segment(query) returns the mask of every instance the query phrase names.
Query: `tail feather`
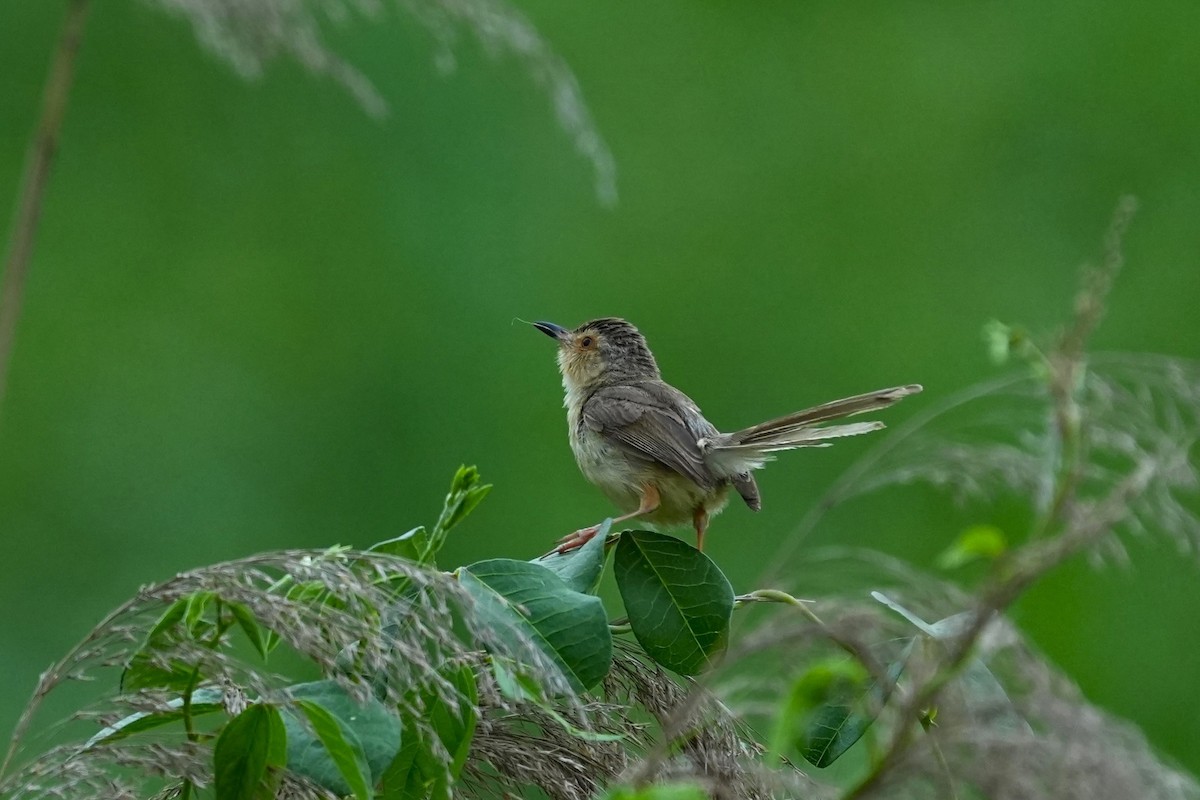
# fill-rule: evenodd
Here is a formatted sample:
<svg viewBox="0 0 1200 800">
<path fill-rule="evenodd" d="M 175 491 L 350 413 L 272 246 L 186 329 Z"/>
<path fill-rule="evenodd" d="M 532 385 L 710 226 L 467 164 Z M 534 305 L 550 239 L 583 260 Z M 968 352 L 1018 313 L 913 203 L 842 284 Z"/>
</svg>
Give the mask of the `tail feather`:
<svg viewBox="0 0 1200 800">
<path fill-rule="evenodd" d="M 919 384 L 891 388 L 834 401 L 761 423 L 711 440 L 708 446 L 731 462 L 730 467 L 755 469 L 773 457 L 771 453 L 798 448 L 830 446 L 827 440 L 868 433 L 886 427 L 878 421 L 822 426 L 818 423 L 885 408 L 908 396 L 922 391 Z"/>
<path fill-rule="evenodd" d="M 760 441 L 770 440 L 787 431 L 803 428 L 822 422 L 886 408 L 906 397 L 922 390 L 921 385 L 913 384 L 863 394 L 830 402 L 755 425 L 729 435 L 734 444 L 750 444 Z"/>
<path fill-rule="evenodd" d="M 767 453 L 804 447 L 829 446 L 826 440 L 869 433 L 886 427 L 882 422 L 875 421 L 823 427 L 809 427 L 789 428 L 768 434 L 760 434 L 753 441 L 733 442 L 717 446 L 719 450 L 732 452 L 758 452 Z"/>
</svg>

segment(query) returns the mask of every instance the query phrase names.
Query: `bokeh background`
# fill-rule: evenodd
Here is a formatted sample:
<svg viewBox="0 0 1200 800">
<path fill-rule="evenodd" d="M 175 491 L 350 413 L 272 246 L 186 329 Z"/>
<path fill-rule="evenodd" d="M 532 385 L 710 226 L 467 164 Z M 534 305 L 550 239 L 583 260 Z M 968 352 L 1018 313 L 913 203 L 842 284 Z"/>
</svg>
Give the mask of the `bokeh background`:
<svg viewBox="0 0 1200 800">
<path fill-rule="evenodd" d="M 391 112 L 374 120 L 338 85 L 283 61 L 249 84 L 198 48 L 189 25 L 141 2 L 111 0 L 93 8 L 30 277 L 0 438 L 0 731 L 8 731 L 41 670 L 135 588 L 189 567 L 277 548 L 371 543 L 433 519 L 455 466 L 475 462 L 496 489 L 443 552 L 446 566 L 492 556 L 531 557 L 558 535 L 609 513 L 570 459 L 551 343 L 513 317 L 573 324 L 596 315 L 626 315 L 647 333 L 668 378 L 694 396 L 714 422 L 732 427 L 857 391 L 919 380 L 927 392 L 886 414 L 897 423 L 948 394 L 994 374 L 978 332 L 990 317 L 1049 331 L 1067 315 L 1080 264 L 1096 256 L 1112 207 L 1125 191 L 1142 201 L 1098 347 L 1200 357 L 1200 6 L 1190 2 L 999 2 L 517 3 L 573 70 L 617 169 L 618 203 L 599 203 L 592 167 L 557 124 L 550 99 L 517 58 L 491 56 L 465 36 L 447 74 L 427 29 L 400 14 L 333 27 L 330 45 L 371 77 Z M 1133 567 L 1099 571 L 1074 562 L 1033 589 L 1013 616 L 1091 700 L 1137 723 L 1161 750 L 1200 771 L 1200 566 L 1155 539 L 1132 543 Z M 763 512 L 732 508 L 713 525 L 708 550 L 742 590 L 751 588 L 808 507 L 869 442 L 785 457 L 762 474 Z M 876 547 L 925 569 L 966 524 L 1007 522 L 1012 509 L 955 506 L 931 490 L 891 491 L 826 519 L 805 546 L 844 543 Z M 9 217 L 63 1 L 0 0 L 0 216 Z M 787 575 L 802 594 L 804 574 Z"/>
</svg>

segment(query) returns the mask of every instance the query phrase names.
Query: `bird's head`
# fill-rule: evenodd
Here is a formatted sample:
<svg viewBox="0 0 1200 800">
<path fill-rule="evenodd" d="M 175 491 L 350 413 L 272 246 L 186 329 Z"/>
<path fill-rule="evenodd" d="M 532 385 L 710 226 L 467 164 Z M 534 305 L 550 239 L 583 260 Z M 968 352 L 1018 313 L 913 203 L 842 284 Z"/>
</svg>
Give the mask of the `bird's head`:
<svg viewBox="0 0 1200 800">
<path fill-rule="evenodd" d="M 547 322 L 536 322 L 533 326 L 558 342 L 557 360 L 566 390 L 587 388 L 620 382 L 660 378 L 659 369 L 641 333 L 630 323 L 620 318 L 600 318 L 585 323 L 572 330 Z"/>
</svg>

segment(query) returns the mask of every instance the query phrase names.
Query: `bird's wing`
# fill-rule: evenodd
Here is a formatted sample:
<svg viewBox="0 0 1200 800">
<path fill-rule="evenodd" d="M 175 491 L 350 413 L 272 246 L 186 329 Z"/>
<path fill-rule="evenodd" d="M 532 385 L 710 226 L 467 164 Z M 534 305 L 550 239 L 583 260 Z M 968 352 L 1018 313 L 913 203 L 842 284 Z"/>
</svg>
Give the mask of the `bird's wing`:
<svg viewBox="0 0 1200 800">
<path fill-rule="evenodd" d="M 699 440 L 706 435 L 715 435 L 716 431 L 700 414 L 699 410 L 686 396 L 661 381 L 605 387 L 595 392 L 584 405 L 582 415 L 585 425 L 638 456 L 661 464 L 687 477 L 704 489 L 713 489 L 717 481 L 705 463 Z"/>
</svg>

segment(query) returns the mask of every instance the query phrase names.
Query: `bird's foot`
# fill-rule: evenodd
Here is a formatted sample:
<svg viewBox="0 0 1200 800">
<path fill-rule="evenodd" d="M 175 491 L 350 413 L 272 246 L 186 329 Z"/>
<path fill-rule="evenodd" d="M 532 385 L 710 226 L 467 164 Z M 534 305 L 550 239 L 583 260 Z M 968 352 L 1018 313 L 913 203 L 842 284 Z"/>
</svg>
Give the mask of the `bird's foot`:
<svg viewBox="0 0 1200 800">
<path fill-rule="evenodd" d="M 556 547 L 546 555 L 566 553 L 581 547 L 597 535 L 601 525 L 596 525 L 575 531 L 561 538 L 558 542 Z"/>
</svg>

